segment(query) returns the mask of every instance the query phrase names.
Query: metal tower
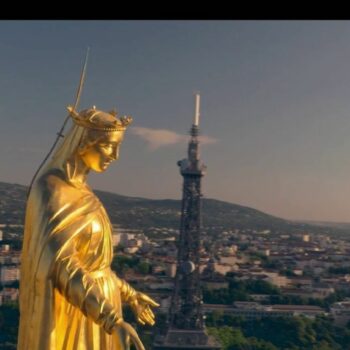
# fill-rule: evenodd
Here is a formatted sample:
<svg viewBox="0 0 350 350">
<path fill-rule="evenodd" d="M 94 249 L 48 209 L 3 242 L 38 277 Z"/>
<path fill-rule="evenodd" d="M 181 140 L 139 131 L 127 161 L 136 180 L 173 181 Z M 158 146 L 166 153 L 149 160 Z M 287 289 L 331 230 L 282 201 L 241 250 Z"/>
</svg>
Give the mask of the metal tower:
<svg viewBox="0 0 350 350">
<path fill-rule="evenodd" d="M 175 279 L 175 284 L 169 312 L 167 330 L 165 335 L 156 337 L 153 348 L 157 350 L 183 349 L 212 350 L 221 349 L 220 345 L 207 335 L 205 328 L 202 306 L 202 295 L 200 285 L 200 274 L 199 270 L 201 245 L 201 179 L 205 173 L 206 167 L 200 160 L 198 135 L 199 133 L 199 113 L 200 95 L 196 93 L 195 113 L 193 123 L 190 132 L 191 137 L 188 148 L 188 157 L 182 160 L 177 163 L 180 168 L 180 172 L 184 179 L 183 186 L 182 211 L 181 216 L 180 235 L 178 245 L 177 267 Z"/>
</svg>

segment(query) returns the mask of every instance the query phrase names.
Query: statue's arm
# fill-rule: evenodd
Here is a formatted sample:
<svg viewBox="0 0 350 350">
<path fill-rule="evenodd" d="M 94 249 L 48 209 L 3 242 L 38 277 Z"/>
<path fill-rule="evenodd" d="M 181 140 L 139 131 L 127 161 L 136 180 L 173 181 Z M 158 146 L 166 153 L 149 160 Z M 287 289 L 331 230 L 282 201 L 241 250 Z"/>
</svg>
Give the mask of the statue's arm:
<svg viewBox="0 0 350 350">
<path fill-rule="evenodd" d="M 118 287 L 120 291 L 122 301 L 126 303 L 130 303 L 136 297 L 137 291 L 128 283 L 123 279 L 119 278 L 116 274 L 115 276 L 116 282 Z"/>
<path fill-rule="evenodd" d="M 72 304 L 80 309 L 84 315 L 90 318 L 105 329 L 105 331 L 111 334 L 118 320 L 115 310 L 109 301 L 100 293 L 99 289 L 94 280 L 89 274 L 81 265 L 79 259 L 76 255 L 76 252 L 70 241 L 65 243 L 59 251 L 59 254 L 55 262 L 52 270 L 51 279 L 55 288 Z"/>
</svg>

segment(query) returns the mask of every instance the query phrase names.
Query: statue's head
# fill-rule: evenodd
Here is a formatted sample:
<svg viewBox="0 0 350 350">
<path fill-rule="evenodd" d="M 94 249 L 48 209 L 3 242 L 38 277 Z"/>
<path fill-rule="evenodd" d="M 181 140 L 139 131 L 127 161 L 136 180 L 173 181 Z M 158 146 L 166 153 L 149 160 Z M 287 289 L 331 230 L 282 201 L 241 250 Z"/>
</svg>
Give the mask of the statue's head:
<svg viewBox="0 0 350 350">
<path fill-rule="evenodd" d="M 72 107 L 67 107 L 75 124 L 86 129 L 77 149 L 77 154 L 89 169 L 91 169 L 97 172 L 102 172 L 106 170 L 111 162 L 118 159 L 119 155 L 119 149 L 127 126 L 131 123 L 132 119 L 131 117 L 127 117 L 117 118 L 117 115 L 115 111 L 109 112 L 108 113 L 98 110 L 94 107 L 77 113 Z"/>
</svg>

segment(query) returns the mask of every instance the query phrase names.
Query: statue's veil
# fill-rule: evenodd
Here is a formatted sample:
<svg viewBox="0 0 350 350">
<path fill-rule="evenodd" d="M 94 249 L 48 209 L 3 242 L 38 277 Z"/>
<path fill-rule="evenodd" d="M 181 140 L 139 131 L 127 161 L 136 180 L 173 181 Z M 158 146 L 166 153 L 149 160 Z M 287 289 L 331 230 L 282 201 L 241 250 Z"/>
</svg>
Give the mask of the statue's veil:
<svg viewBox="0 0 350 350">
<path fill-rule="evenodd" d="M 69 180 L 72 174 L 67 173 L 67 165 L 68 161 L 75 162 L 75 155 L 79 146 L 87 133 L 85 128 L 74 123 L 73 122 L 71 127 L 59 144 L 53 155 L 46 165 L 42 169 L 38 175 L 38 179 L 43 174 L 47 172 L 52 169 L 57 169 L 64 173 Z M 74 172 L 74 167 L 72 168 L 73 172 Z"/>
</svg>

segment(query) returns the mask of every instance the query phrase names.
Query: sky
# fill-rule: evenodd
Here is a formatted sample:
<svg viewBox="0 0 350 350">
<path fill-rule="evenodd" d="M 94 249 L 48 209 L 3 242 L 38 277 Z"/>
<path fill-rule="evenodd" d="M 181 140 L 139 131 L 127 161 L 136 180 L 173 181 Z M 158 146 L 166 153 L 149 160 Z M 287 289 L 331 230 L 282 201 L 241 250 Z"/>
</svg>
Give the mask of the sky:
<svg viewBox="0 0 350 350">
<path fill-rule="evenodd" d="M 91 187 L 124 195 L 151 198 L 181 198 L 182 179 L 176 162 L 186 156 L 188 135 L 194 112 L 194 93 L 199 91 L 201 95 L 200 131 L 202 135 L 201 158 L 207 166 L 207 173 L 202 182 L 204 196 L 252 207 L 273 215 L 289 219 L 350 222 L 350 21 L 201 21 L 195 20 L 121 21 L 53 21 L 0 21 L 0 181 L 28 185 L 35 171 L 53 143 L 67 113 L 66 105 L 73 104 L 86 50 L 90 46 L 88 67 L 79 110 L 93 106 L 108 111 L 116 107 L 120 115 L 131 115 L 134 121 L 127 131 L 120 152 L 120 159 L 103 174 L 90 174 L 89 181 Z"/>
</svg>

